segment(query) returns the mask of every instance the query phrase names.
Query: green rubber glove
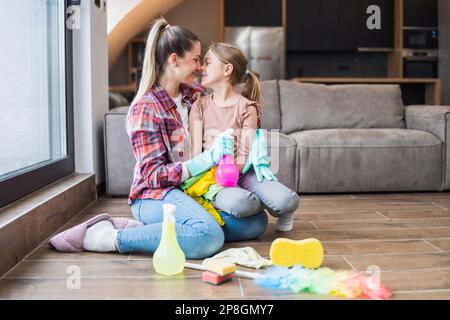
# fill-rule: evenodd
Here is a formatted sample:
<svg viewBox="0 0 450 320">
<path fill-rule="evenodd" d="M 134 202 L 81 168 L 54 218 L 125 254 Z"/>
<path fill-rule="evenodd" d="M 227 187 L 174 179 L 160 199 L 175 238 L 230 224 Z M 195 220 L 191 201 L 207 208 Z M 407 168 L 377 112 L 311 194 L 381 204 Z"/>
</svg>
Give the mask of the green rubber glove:
<svg viewBox="0 0 450 320">
<path fill-rule="evenodd" d="M 270 181 L 279 181 L 269 168 L 270 164 L 269 159 L 267 155 L 267 144 L 264 137 L 263 133 L 261 129 L 256 129 L 256 133 L 251 148 L 250 153 L 247 160 L 242 172 L 244 174 L 253 166 L 258 181 L 262 182 L 264 178 Z"/>
<path fill-rule="evenodd" d="M 232 134 L 232 129 L 227 129 L 227 130 L 218 135 L 211 148 L 205 151 L 199 155 L 185 162 L 186 165 L 192 176 L 195 176 L 204 172 L 216 165 L 225 154 L 234 154 L 234 138 Z"/>
</svg>

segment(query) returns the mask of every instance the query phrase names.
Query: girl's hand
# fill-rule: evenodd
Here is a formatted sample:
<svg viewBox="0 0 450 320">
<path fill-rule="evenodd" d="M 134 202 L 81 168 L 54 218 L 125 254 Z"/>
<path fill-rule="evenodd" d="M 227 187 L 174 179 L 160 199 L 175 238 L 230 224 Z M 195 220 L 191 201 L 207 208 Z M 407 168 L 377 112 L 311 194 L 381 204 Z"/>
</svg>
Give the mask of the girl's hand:
<svg viewBox="0 0 450 320">
<path fill-rule="evenodd" d="M 262 131 L 257 128 L 256 132 L 247 161 L 241 173 L 244 174 L 253 166 L 258 182 L 261 182 L 265 179 L 271 181 L 279 181 L 269 168 L 270 164 L 269 159 L 267 155 L 267 144 L 264 138 Z"/>
</svg>

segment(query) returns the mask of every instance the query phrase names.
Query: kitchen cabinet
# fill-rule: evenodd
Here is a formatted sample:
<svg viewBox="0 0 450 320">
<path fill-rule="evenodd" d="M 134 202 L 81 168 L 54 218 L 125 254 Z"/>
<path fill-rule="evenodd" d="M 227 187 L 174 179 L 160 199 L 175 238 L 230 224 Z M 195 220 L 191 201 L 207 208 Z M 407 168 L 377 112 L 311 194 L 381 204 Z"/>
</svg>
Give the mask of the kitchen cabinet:
<svg viewBox="0 0 450 320">
<path fill-rule="evenodd" d="M 224 0 L 224 18 L 225 26 L 231 27 L 238 26 L 282 26 L 282 0 Z"/>
<path fill-rule="evenodd" d="M 354 51 L 361 47 L 372 48 L 392 48 L 394 36 L 394 2 L 390 0 L 287 0 L 287 16 L 286 29 L 287 51 Z M 367 19 L 371 16 L 367 12 L 367 8 L 371 5 L 379 5 L 381 15 L 381 29 L 371 30 L 367 28 Z"/>
</svg>

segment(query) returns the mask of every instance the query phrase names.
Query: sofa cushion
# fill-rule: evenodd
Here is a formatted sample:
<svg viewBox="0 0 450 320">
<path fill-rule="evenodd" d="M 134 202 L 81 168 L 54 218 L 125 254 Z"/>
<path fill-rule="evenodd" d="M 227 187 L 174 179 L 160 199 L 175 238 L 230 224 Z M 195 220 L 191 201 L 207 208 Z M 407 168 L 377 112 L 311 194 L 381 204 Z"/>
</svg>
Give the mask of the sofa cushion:
<svg viewBox="0 0 450 320">
<path fill-rule="evenodd" d="M 129 105 L 129 101 L 121 94 L 112 92 L 109 92 L 109 109 L 113 109 L 118 107 L 125 106 Z"/>
<path fill-rule="evenodd" d="M 261 127 L 265 129 L 281 129 L 281 114 L 279 100 L 279 95 L 278 84 L 276 80 L 270 80 L 266 81 L 261 81 L 261 100 L 262 116 Z"/>
<path fill-rule="evenodd" d="M 421 131 L 401 129 L 325 129 L 321 130 L 311 130 L 294 133 L 289 136 L 297 142 L 297 164 L 298 168 L 297 187 L 297 192 L 359 192 L 440 190 L 442 182 L 442 165 L 443 149 L 442 142 L 432 134 Z"/>
<path fill-rule="evenodd" d="M 338 128 L 405 128 L 404 117 L 404 110 L 399 85 L 376 85 L 372 84 L 344 85 L 331 85 L 304 83 L 293 81 L 279 80 L 280 102 L 282 116 L 282 133 L 290 133 L 303 130 Z"/>
</svg>

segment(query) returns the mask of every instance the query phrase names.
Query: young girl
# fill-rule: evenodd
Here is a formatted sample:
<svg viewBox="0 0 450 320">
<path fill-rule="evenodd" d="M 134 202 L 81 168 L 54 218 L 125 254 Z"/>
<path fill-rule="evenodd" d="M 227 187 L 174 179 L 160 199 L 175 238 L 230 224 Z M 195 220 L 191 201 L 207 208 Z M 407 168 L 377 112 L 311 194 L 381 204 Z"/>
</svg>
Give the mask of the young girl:
<svg viewBox="0 0 450 320">
<path fill-rule="evenodd" d="M 278 217 L 277 224 L 277 231 L 290 231 L 293 227 L 294 212 L 298 208 L 299 198 L 296 193 L 277 181 L 275 177 L 268 168 L 268 162 L 255 163 L 255 157 L 251 156 L 253 141 L 256 137 L 256 130 L 260 125 L 260 116 L 261 112 L 259 100 L 260 90 L 259 81 L 256 75 L 247 70 L 247 61 L 244 55 L 237 47 L 223 43 L 216 43 L 211 45 L 204 58 L 201 81 L 201 85 L 213 91 L 211 95 L 199 97 L 192 107 L 189 117 L 189 128 L 191 139 L 192 156 L 195 156 L 210 147 L 218 134 L 229 128 L 234 130 L 233 134 L 235 138 L 235 162 L 241 174 L 237 187 L 225 188 L 218 192 L 215 198 L 211 203 L 218 209 L 222 210 L 238 218 L 250 216 L 261 210 L 263 204 L 272 216 Z M 253 162 L 251 170 L 247 172 L 249 160 Z M 239 85 L 243 86 L 240 94 Z M 260 170 L 262 165 L 265 170 Z"/>
</svg>

